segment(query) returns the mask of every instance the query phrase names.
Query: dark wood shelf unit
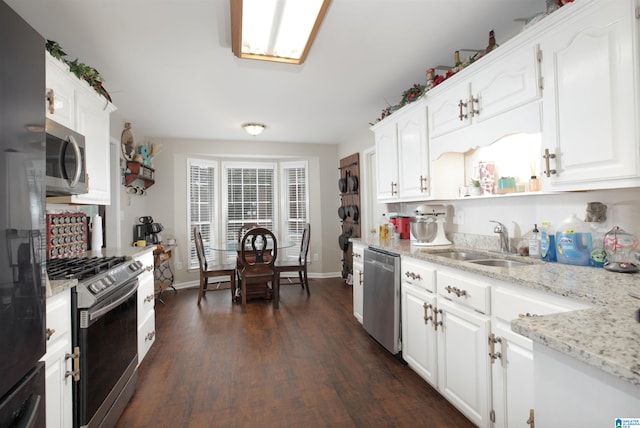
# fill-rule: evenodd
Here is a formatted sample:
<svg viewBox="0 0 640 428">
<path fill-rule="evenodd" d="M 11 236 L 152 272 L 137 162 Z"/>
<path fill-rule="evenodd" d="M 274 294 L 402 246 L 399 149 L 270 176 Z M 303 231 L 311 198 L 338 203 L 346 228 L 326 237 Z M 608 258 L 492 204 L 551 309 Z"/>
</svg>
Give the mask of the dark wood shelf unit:
<svg viewBox="0 0 640 428">
<path fill-rule="evenodd" d="M 357 222 L 351 216 L 342 221 L 342 233 L 348 235 L 352 238 L 361 238 L 361 225 L 362 213 L 360 201 L 360 189 L 362 185 L 360 178 L 359 154 L 355 153 L 340 160 L 340 178 L 347 180 L 353 176 L 356 180 L 357 186 L 354 190 L 348 186 L 346 192 L 340 192 L 342 206 L 353 206 L 357 207 L 359 213 Z M 352 247 L 350 242 L 347 248 L 343 255 L 343 277 L 353 272 Z"/>
<path fill-rule="evenodd" d="M 136 180 L 141 180 L 144 184 L 144 188 L 146 189 L 152 186 L 155 182 L 155 170 L 152 168 L 143 165 L 137 162 L 127 161 L 127 170 L 130 171 L 125 173 L 125 184 L 128 186 Z"/>
</svg>

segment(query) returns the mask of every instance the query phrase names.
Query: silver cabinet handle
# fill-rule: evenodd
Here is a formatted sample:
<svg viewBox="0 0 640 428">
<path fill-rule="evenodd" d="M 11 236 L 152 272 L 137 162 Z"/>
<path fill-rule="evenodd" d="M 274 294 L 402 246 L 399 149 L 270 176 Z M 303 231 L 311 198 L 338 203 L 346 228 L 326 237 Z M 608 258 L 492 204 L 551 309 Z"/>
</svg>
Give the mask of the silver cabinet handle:
<svg viewBox="0 0 640 428">
<path fill-rule="evenodd" d="M 543 155 L 543 159 L 545 159 L 545 169 L 544 173 L 548 178 L 552 175 L 557 173 L 556 169 L 550 169 L 550 159 L 555 159 L 556 157 L 555 153 L 550 153 L 549 149 L 545 149 L 545 154 Z"/>
</svg>

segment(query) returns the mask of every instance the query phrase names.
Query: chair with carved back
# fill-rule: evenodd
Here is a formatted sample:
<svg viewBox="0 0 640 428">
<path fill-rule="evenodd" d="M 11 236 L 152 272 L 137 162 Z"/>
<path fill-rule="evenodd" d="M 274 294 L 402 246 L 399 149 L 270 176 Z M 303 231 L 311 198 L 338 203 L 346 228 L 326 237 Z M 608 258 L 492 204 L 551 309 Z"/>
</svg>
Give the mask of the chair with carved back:
<svg viewBox="0 0 640 428">
<path fill-rule="evenodd" d="M 269 297 L 273 300 L 274 308 L 278 309 L 279 286 L 277 279 L 277 271 L 275 267 L 275 261 L 277 257 L 277 241 L 275 236 L 270 230 L 260 227 L 256 227 L 247 231 L 242 238 L 240 244 L 239 255 L 240 267 L 238 271 L 242 309 L 246 313 L 246 303 L 249 296 L 260 295 L 264 297 Z"/>
<path fill-rule="evenodd" d="M 297 261 L 278 261 L 276 264 L 276 268 L 278 272 L 278 281 L 280 284 L 280 274 L 283 272 L 297 272 L 299 281 L 298 282 L 292 281 L 289 277 L 289 282 L 295 284 L 300 284 L 303 289 L 306 289 L 308 295 L 310 295 L 307 266 L 307 262 L 309 249 L 310 235 L 310 224 L 306 223 L 303 229 L 303 231 L 300 248 Z"/>
<path fill-rule="evenodd" d="M 236 267 L 234 263 L 229 263 L 210 266 L 206 259 L 201 232 L 197 226 L 193 229 L 193 236 L 199 263 L 200 280 L 197 304 L 199 305 L 208 288 L 208 279 L 212 277 L 229 277 L 230 287 L 233 301 L 236 291 Z"/>
</svg>

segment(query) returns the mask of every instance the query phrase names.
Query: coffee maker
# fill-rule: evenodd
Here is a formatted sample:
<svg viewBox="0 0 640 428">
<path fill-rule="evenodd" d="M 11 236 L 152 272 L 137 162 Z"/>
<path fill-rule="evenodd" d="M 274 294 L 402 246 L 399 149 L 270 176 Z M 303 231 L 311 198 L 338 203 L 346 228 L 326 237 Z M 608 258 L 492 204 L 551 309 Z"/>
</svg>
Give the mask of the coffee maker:
<svg viewBox="0 0 640 428">
<path fill-rule="evenodd" d="M 160 233 L 163 229 L 162 224 L 154 222 L 153 218 L 150 216 L 144 216 L 139 218 L 139 224 L 134 226 L 134 242 L 143 240 L 147 242 L 147 244 L 160 244 L 162 241 Z"/>
</svg>

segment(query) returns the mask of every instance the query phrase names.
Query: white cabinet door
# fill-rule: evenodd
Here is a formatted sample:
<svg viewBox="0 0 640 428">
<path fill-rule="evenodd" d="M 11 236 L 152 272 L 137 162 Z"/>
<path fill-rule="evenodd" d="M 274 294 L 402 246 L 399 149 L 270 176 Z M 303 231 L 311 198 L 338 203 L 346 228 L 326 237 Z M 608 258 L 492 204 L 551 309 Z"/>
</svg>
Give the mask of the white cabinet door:
<svg viewBox="0 0 640 428">
<path fill-rule="evenodd" d="M 377 188 L 379 201 L 398 199 L 398 151 L 396 122 L 388 118 L 385 123 L 381 124 L 375 131 L 376 160 L 377 168 Z"/>
<path fill-rule="evenodd" d="M 436 305 L 436 296 L 403 280 L 402 289 L 402 347 L 403 357 L 412 369 L 433 386 L 437 388 L 437 353 L 436 332 L 433 322 L 433 312 Z"/>
<path fill-rule="evenodd" d="M 109 152 L 110 114 L 111 110 L 105 99 L 84 91 L 78 91 L 76 101 L 78 119 L 76 128 L 78 132 L 85 136 L 86 156 L 86 169 L 88 177 L 88 193 L 75 196 L 75 202 L 89 204 L 110 205 L 110 159 Z"/>
<path fill-rule="evenodd" d="M 471 116 L 468 112 L 468 102 L 470 98 L 470 84 L 468 80 L 462 80 L 458 82 L 451 81 L 443 84 L 449 85 L 431 98 L 428 97 L 429 124 L 429 138 L 433 139 L 445 134 L 464 128 L 471 125 Z M 457 79 L 456 75 L 450 79 Z"/>
<path fill-rule="evenodd" d="M 47 342 L 47 351 L 42 359 L 45 363 L 45 384 L 46 418 L 47 427 L 67 428 L 73 426 L 72 388 L 73 378 L 67 374 L 72 370 L 72 360 L 67 358 L 71 351 L 71 305 L 70 290 L 66 290 L 47 299 L 47 330 L 52 333 Z"/>
<path fill-rule="evenodd" d="M 353 293 L 353 308 L 354 316 L 362 325 L 363 319 L 363 276 L 364 272 L 363 267 L 363 258 L 365 246 L 354 242 L 352 245 L 353 269 L 352 281 Z"/>
<path fill-rule="evenodd" d="M 363 319 L 363 264 L 354 262 L 353 265 L 353 309 L 354 316 L 362 325 Z"/>
<path fill-rule="evenodd" d="M 588 308 L 585 304 L 545 293 L 508 284 L 493 284 L 492 291 L 493 333 L 497 341 L 494 345 L 496 357 L 492 363 L 493 408 L 495 413 L 495 427 L 528 427 L 529 412 L 534 406 L 534 370 L 533 345 L 531 340 L 512 331 L 510 325 L 511 320 L 521 317 L 544 315 Z"/>
<path fill-rule="evenodd" d="M 474 423 L 482 428 L 491 425 L 489 420 L 491 391 L 490 382 L 490 366 L 487 343 L 490 330 L 490 320 L 485 316 L 440 297 L 438 297 L 438 321 L 442 322 L 438 329 L 438 388 L 442 395 L 446 398 Z"/>
<path fill-rule="evenodd" d="M 46 59 L 46 87 L 47 93 L 45 101 L 46 117 L 51 119 L 69 128 L 73 129 L 75 125 L 75 91 L 74 82 L 71 78 L 67 66 L 47 54 Z"/>
<path fill-rule="evenodd" d="M 493 328 L 494 334 L 499 341 L 494 344 L 496 356 L 492 364 L 493 408 L 495 415 L 494 428 L 528 428 L 529 410 L 534 408 L 534 366 L 532 344 L 530 340 L 512 332 L 508 323 L 496 321 Z"/>
<path fill-rule="evenodd" d="M 637 145 L 638 56 L 634 4 L 633 0 L 607 0 L 575 3 L 561 15 L 558 24 L 541 38 L 540 47 L 543 55 L 542 68 L 545 85 L 543 93 L 544 114 L 543 139 L 545 146 L 556 158 L 550 160 L 550 167 L 542 169 L 556 172 L 549 178 L 545 177 L 543 184 L 545 190 L 582 190 L 598 188 L 638 186 L 640 173 Z"/>
<path fill-rule="evenodd" d="M 469 105 L 469 114 L 473 117 L 473 121 L 478 123 L 488 120 L 539 98 L 538 80 L 536 74 L 537 67 L 536 50 L 532 44 L 526 43 L 525 45 L 509 51 L 494 59 L 488 57 L 483 59 L 492 61 L 473 75 L 471 90 L 474 113 L 471 112 L 471 105 Z"/>
<path fill-rule="evenodd" d="M 400 198 L 422 196 L 429 197 L 429 168 L 426 107 L 423 103 L 408 111 L 400 117 L 397 123 L 398 157 L 398 169 L 399 177 L 398 190 Z"/>
</svg>

